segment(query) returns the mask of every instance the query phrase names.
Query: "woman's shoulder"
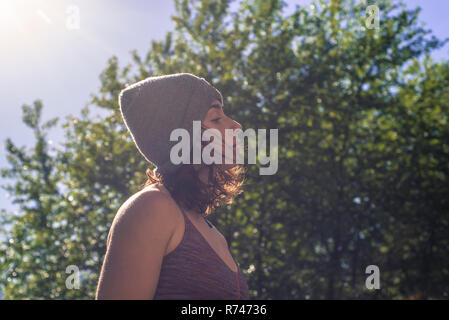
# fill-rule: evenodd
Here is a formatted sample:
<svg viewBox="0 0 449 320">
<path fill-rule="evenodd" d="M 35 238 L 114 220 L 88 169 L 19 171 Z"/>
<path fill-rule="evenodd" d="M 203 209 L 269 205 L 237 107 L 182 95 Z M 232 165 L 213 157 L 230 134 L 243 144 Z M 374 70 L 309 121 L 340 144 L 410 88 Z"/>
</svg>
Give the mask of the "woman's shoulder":
<svg viewBox="0 0 449 320">
<path fill-rule="evenodd" d="M 117 215 L 126 213 L 131 212 L 139 212 L 143 214 L 147 213 L 149 215 L 158 215 L 158 212 L 168 216 L 170 214 L 165 212 L 173 211 L 173 201 L 168 193 L 157 184 L 152 184 L 140 190 L 132 195 L 122 204 L 117 213 Z"/>
<path fill-rule="evenodd" d="M 177 213 L 171 198 L 167 193 L 153 186 L 154 187 L 147 187 L 137 192 L 128 198 L 121 206 L 118 210 L 115 216 L 111 227 L 119 225 L 136 227 L 140 225 L 141 227 L 146 228 L 157 225 L 159 229 L 168 229 L 170 233 L 174 232 L 177 221 Z"/>
<path fill-rule="evenodd" d="M 168 190 L 162 185 L 164 184 L 158 183 L 154 183 L 149 185 L 148 185 L 136 193 L 137 194 L 143 192 L 151 192 L 149 191 L 157 192 L 168 193 Z"/>
<path fill-rule="evenodd" d="M 137 201 L 140 202 L 147 202 L 151 201 L 166 202 L 170 199 L 170 194 L 166 190 L 161 184 L 154 183 L 144 187 L 128 197 L 125 201 L 120 208 L 128 206 L 128 205 Z"/>
</svg>

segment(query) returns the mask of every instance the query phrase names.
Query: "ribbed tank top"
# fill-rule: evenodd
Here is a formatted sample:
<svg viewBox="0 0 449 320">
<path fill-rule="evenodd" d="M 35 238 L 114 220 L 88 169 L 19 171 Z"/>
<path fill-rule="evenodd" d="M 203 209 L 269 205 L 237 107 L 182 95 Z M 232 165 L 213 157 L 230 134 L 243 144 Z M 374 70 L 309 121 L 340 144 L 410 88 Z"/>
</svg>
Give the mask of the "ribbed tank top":
<svg viewBox="0 0 449 320">
<path fill-rule="evenodd" d="M 234 262 L 237 266 L 237 272 L 232 271 L 214 250 L 203 236 L 193 224 L 182 209 L 180 208 L 184 218 L 185 226 L 183 237 L 181 241 L 176 248 L 163 257 L 159 279 L 153 300 L 170 300 L 174 299 L 185 300 L 235 300 L 240 299 L 249 300 L 247 281 L 238 264 L 233 257 Z"/>
</svg>

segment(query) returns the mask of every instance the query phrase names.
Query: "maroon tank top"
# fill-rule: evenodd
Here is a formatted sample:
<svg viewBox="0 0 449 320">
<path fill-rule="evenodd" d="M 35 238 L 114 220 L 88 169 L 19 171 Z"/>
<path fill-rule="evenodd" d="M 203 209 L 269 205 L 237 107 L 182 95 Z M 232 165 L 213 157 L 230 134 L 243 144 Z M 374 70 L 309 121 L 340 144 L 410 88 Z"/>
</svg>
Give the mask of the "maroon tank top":
<svg viewBox="0 0 449 320">
<path fill-rule="evenodd" d="M 157 287 L 153 299 L 156 300 L 169 300 L 173 299 L 186 300 L 233 300 L 240 299 L 249 300 L 248 287 L 245 277 L 238 264 L 233 257 L 233 259 L 237 266 L 237 272 L 232 271 L 222 259 L 218 255 L 190 220 L 181 208 L 185 223 L 183 238 L 177 247 L 166 255 L 163 259 Z"/>
</svg>

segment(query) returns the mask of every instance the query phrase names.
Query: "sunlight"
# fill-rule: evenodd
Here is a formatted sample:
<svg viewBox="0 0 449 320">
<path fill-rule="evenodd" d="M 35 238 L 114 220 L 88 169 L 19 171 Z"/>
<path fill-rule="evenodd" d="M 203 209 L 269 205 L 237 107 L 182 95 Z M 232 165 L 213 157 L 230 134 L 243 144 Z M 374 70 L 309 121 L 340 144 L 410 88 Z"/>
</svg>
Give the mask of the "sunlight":
<svg viewBox="0 0 449 320">
<path fill-rule="evenodd" d="M 21 18 L 21 14 L 23 3 L 22 1 L 4 0 L 0 0 L 0 34 L 9 34 L 15 31 L 19 31 L 23 33 L 25 32 L 22 19 Z"/>
<path fill-rule="evenodd" d="M 62 20 L 61 23 L 65 23 L 64 16 L 64 8 L 59 8 L 61 5 L 56 6 L 48 1 L 44 2 L 40 1 L 16 0 L 0 0 L 0 33 L 9 37 L 12 41 L 19 30 L 22 34 L 22 35 L 27 37 L 36 36 L 36 32 L 44 31 L 41 27 L 46 25 L 53 24 L 53 20 L 56 19 Z"/>
<path fill-rule="evenodd" d="M 26 51 L 29 56 L 33 56 L 46 47 L 56 35 L 65 29 L 65 7 L 63 2 L 40 1 L 18 0 L 0 0 L 0 42 L 8 44 L 0 54 L 1 58 L 9 57 L 11 59 L 16 56 L 20 52 Z"/>
<path fill-rule="evenodd" d="M 13 22 L 17 21 L 17 11 L 14 5 L 14 2 L 10 0 L 0 0 L 0 24 L 4 27 L 9 25 Z"/>
</svg>

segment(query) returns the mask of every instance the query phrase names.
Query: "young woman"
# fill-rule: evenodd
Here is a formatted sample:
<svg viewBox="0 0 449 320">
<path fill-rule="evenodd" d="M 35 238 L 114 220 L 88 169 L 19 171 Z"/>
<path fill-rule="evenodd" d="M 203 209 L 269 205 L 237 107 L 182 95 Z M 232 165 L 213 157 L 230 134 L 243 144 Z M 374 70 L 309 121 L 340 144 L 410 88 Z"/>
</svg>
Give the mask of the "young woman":
<svg viewBox="0 0 449 320">
<path fill-rule="evenodd" d="M 169 138 L 170 132 L 177 128 L 184 128 L 192 135 L 192 121 L 201 119 L 201 129 L 213 128 L 218 130 L 224 140 L 226 129 L 243 129 L 240 124 L 227 116 L 223 110 L 223 100 L 221 94 L 204 79 L 190 74 L 183 73 L 165 76 L 148 78 L 123 90 L 118 98 L 123 118 L 139 150 L 146 159 L 157 166 L 155 172 L 149 168 L 146 173 L 148 179 L 141 190 L 129 198 L 119 209 L 110 228 L 105 256 L 97 288 L 96 299 L 249 299 L 246 278 L 230 252 L 225 237 L 205 218 L 216 208 L 222 204 L 232 203 L 233 199 L 242 192 L 244 168 L 236 164 L 236 140 L 233 141 L 234 163 L 225 165 L 225 140 L 222 144 L 222 164 L 194 164 L 192 153 L 189 164 L 174 165 L 170 158 L 170 150 L 173 145 Z"/>
</svg>

